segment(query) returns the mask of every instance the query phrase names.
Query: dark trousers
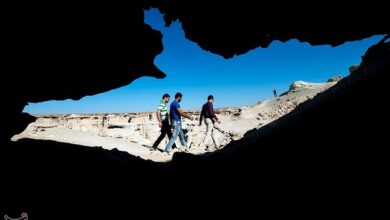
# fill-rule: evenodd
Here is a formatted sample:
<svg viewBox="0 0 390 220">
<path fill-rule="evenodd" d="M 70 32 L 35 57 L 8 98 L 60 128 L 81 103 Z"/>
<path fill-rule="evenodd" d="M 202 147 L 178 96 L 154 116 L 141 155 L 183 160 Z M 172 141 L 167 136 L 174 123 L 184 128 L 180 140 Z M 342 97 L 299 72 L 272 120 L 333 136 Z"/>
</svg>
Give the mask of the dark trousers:
<svg viewBox="0 0 390 220">
<path fill-rule="evenodd" d="M 165 135 L 168 135 L 169 140 L 172 136 L 172 132 L 170 128 L 169 122 L 168 120 L 164 120 L 163 122 L 162 120 L 162 125 L 161 132 L 160 136 L 159 136 L 153 145 L 153 148 L 157 148 L 161 141 L 164 139 Z M 174 143 L 173 148 L 176 148 L 176 146 Z"/>
</svg>

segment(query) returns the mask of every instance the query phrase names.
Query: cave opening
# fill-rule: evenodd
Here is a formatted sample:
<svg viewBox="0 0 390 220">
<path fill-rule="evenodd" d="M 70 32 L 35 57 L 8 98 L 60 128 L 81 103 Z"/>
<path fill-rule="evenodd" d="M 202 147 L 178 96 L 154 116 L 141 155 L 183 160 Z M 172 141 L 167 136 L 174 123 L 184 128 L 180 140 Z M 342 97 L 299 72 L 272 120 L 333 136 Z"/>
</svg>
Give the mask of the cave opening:
<svg viewBox="0 0 390 220">
<path fill-rule="evenodd" d="M 135 1 L 126 2 L 131 6 L 110 8 L 108 4 L 76 4 L 41 5 L 34 2 L 28 5 L 17 3 L 15 7 L 5 7 L 4 14 L 4 74 L 2 90 L 3 109 L 0 156 L 2 182 L 1 193 L 4 203 L 0 208 L 0 216 L 22 217 L 36 219 L 130 219 L 135 216 L 158 218 L 168 215 L 174 219 L 189 216 L 228 218 L 236 215 L 243 219 L 258 219 L 324 216 L 371 217 L 386 214 L 388 158 L 386 143 L 389 132 L 382 126 L 388 124 L 388 110 L 385 106 L 390 72 L 389 27 L 386 23 L 387 8 L 379 4 L 357 4 L 353 7 L 327 1 L 308 5 L 274 2 L 259 4 L 253 1 Z M 233 139 L 240 135 L 234 130 L 252 122 L 255 126 L 217 152 L 196 155 L 179 152 L 172 155 L 171 163 L 155 163 L 119 147 L 123 143 L 134 150 L 146 149 L 136 137 L 154 138 L 147 131 L 149 127 L 158 130 L 154 113 L 162 94 L 168 92 L 173 96 L 178 90 L 184 94 L 182 105 L 191 114 L 203 104 L 207 95 L 214 94 L 216 108 L 237 104 L 237 109 L 228 108 L 221 118 L 221 125 L 233 128 L 222 134 Z M 153 27 L 164 34 L 165 52 L 156 58 L 162 51 L 162 34 L 144 24 L 143 9 L 156 6 L 166 15 L 164 19 L 167 23 L 180 19 L 187 40 L 185 46 L 182 31 L 170 32 L 181 23 L 172 23 L 170 28 L 164 28 L 160 18 Z M 35 120 L 36 126 L 31 128 L 36 134 L 52 131 L 45 140 L 21 139 L 13 142 L 9 139 Z M 294 98 L 301 97 L 301 88 L 312 89 L 329 79 L 337 84 L 299 104 Z M 250 114 L 254 106 L 263 107 L 271 103 L 283 112 L 291 111 L 271 123 L 267 123 L 281 112 L 261 112 Z M 61 139 L 65 133 L 52 123 L 64 123 L 69 133 L 83 142 L 67 142 Z M 137 109 L 141 97 L 145 110 L 150 104 L 150 112 L 140 116 L 144 109 Z M 91 127 L 112 127 L 97 134 L 92 133 Z M 196 52 L 200 48 L 206 51 L 203 58 Z M 139 77 L 150 76 L 163 79 L 166 72 L 167 78 L 160 80 Z M 120 93 L 116 110 L 114 93 Z M 174 54 L 177 46 L 176 56 L 165 57 L 170 50 Z M 298 39 L 318 46 L 313 46 L 290 39 Z M 203 133 L 206 128 L 191 124 Z M 38 118 L 21 112 L 29 101 L 24 111 L 29 112 Z M 127 141 L 130 132 L 139 132 Z M 273 89 L 277 89 L 278 97 L 273 97 Z M 256 64 L 263 64 L 262 68 L 255 70 Z M 227 60 L 211 53 L 232 58 Z M 164 89 L 154 92 L 162 83 Z M 106 138 L 108 130 L 114 139 Z M 137 87 L 146 89 L 136 94 Z M 388 37 L 377 43 L 383 34 Z M 184 129 L 190 135 L 191 126 Z M 145 99 L 148 90 L 153 94 Z M 170 33 L 174 37 L 169 46 Z M 171 83 L 177 77 L 179 83 Z M 267 49 L 256 50 L 259 46 Z"/>
<path fill-rule="evenodd" d="M 171 156 L 148 152 L 160 131 L 155 111 L 162 94 L 169 93 L 172 101 L 176 92 L 184 93 L 183 109 L 194 116 L 194 120 L 183 119 L 183 129 L 193 154 L 201 154 L 217 150 L 233 141 L 239 140 L 249 131 L 258 129 L 293 110 L 300 104 L 332 86 L 341 79 L 349 75 L 349 67 L 360 63 L 362 54 L 372 45 L 381 40 L 384 36 L 374 36 L 361 41 L 349 42 L 337 47 L 325 46 L 314 46 L 294 40 L 286 42 L 274 42 L 266 49 L 259 48 L 229 59 L 204 51 L 195 44 L 186 39 L 180 22 L 175 22 L 166 28 L 159 10 L 151 9 L 145 12 L 145 22 L 154 29 L 163 33 L 164 52 L 155 59 L 156 66 L 166 73 L 167 77 L 163 79 L 143 77 L 128 85 L 105 93 L 85 97 L 80 100 L 48 101 L 41 103 L 29 103 L 23 111 L 37 116 L 38 120 L 28 126 L 26 130 L 12 139 L 29 138 L 51 140 L 88 146 L 102 146 L 107 149 L 118 149 L 143 158 L 158 161 L 170 160 Z M 220 147 L 202 146 L 202 142 L 207 128 L 198 126 L 200 109 L 209 94 L 213 94 L 216 99 L 215 106 L 217 114 L 222 118 L 222 123 L 216 126 L 215 131 Z M 158 146 L 161 151 L 167 143 L 168 137 Z M 180 147 L 180 141 L 175 142 Z M 299 91 L 293 94 L 294 89 Z"/>
</svg>

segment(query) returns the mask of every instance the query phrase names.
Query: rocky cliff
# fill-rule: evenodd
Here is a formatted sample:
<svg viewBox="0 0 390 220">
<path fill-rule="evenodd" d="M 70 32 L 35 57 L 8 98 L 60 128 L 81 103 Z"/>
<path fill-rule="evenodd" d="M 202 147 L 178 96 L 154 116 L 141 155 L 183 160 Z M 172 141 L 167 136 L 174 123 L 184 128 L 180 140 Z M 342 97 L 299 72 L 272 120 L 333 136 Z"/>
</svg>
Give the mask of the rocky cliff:
<svg viewBox="0 0 390 220">
<path fill-rule="evenodd" d="M 37 120 L 29 125 L 25 131 L 20 134 L 15 136 L 12 140 L 17 140 L 21 138 L 28 138 L 49 140 L 53 140 L 68 143 L 72 143 L 90 146 L 101 146 L 108 149 L 116 148 L 144 158 L 159 161 L 164 161 L 172 158 L 167 155 L 162 155 L 158 153 L 151 153 L 146 148 L 150 147 L 159 135 L 160 130 L 155 112 L 145 112 L 143 113 L 78 114 L 58 115 L 36 115 Z M 199 126 L 200 110 L 187 111 L 188 114 L 194 116 L 194 121 L 183 118 L 183 128 L 191 153 L 200 154 L 216 150 L 223 147 L 233 141 L 238 140 L 243 137 L 246 132 L 250 130 L 256 130 L 269 123 L 290 112 L 303 102 L 314 97 L 317 94 L 333 86 L 337 82 L 321 83 L 310 83 L 301 81 L 297 81 L 292 84 L 288 93 L 277 98 L 261 101 L 253 105 L 236 108 L 222 108 L 216 109 L 216 113 L 222 123 L 216 124 L 215 135 L 221 146 L 206 146 L 202 144 L 205 134 L 206 129 L 205 125 Z M 167 136 L 161 143 L 159 147 L 162 150 L 168 142 Z M 181 146 L 178 139 L 176 145 Z"/>
</svg>

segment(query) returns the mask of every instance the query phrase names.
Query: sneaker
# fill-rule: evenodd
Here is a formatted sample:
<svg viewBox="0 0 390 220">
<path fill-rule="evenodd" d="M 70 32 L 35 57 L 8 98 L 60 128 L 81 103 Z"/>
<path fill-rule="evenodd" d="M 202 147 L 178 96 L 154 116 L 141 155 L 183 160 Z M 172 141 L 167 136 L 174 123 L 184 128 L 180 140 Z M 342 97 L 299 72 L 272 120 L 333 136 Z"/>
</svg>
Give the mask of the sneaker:
<svg viewBox="0 0 390 220">
<path fill-rule="evenodd" d="M 166 153 L 169 157 L 171 155 L 171 151 L 164 151 L 164 153 Z"/>
</svg>

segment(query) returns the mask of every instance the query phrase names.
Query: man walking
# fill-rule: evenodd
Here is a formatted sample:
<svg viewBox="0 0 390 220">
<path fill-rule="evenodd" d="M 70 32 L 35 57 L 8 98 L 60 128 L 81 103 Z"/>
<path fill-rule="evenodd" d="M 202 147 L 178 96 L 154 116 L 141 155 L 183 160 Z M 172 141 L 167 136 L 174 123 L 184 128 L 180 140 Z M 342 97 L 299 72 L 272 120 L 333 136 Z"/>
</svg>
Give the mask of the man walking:
<svg viewBox="0 0 390 220">
<path fill-rule="evenodd" d="M 211 137 L 213 141 L 216 149 L 218 149 L 219 145 L 218 140 L 215 135 L 214 130 L 214 123 L 216 122 L 220 123 L 220 122 L 214 112 L 213 103 L 215 98 L 211 95 L 208 96 L 208 100 L 202 107 L 199 126 L 200 125 L 201 126 L 203 118 L 207 128 L 206 133 L 206 135 L 203 141 L 203 143 L 207 148 L 208 146 L 208 142 Z"/>
<path fill-rule="evenodd" d="M 161 133 L 153 145 L 151 150 L 157 150 L 157 148 L 161 141 L 164 139 L 165 135 L 168 135 L 168 139 L 172 137 L 172 133 L 170 127 L 169 116 L 168 112 L 167 103 L 168 103 L 170 98 L 169 94 L 164 94 L 160 103 L 158 106 L 157 114 L 157 118 L 159 123 L 159 127 L 161 128 Z M 177 146 L 173 145 L 173 149 L 174 148 Z"/>
<path fill-rule="evenodd" d="M 171 150 L 174 143 L 178 136 L 180 137 L 181 144 L 185 147 L 185 151 L 188 151 L 188 148 L 182 129 L 181 117 L 184 117 L 193 120 L 193 117 L 190 116 L 184 113 L 181 109 L 180 103 L 182 99 L 182 94 L 178 92 L 175 96 L 175 101 L 172 102 L 170 106 L 170 116 L 171 124 L 173 128 L 173 133 L 165 149 L 165 152 L 169 154 Z"/>
<path fill-rule="evenodd" d="M 274 98 L 275 97 L 277 97 L 277 94 L 276 89 L 273 89 Z"/>
</svg>

